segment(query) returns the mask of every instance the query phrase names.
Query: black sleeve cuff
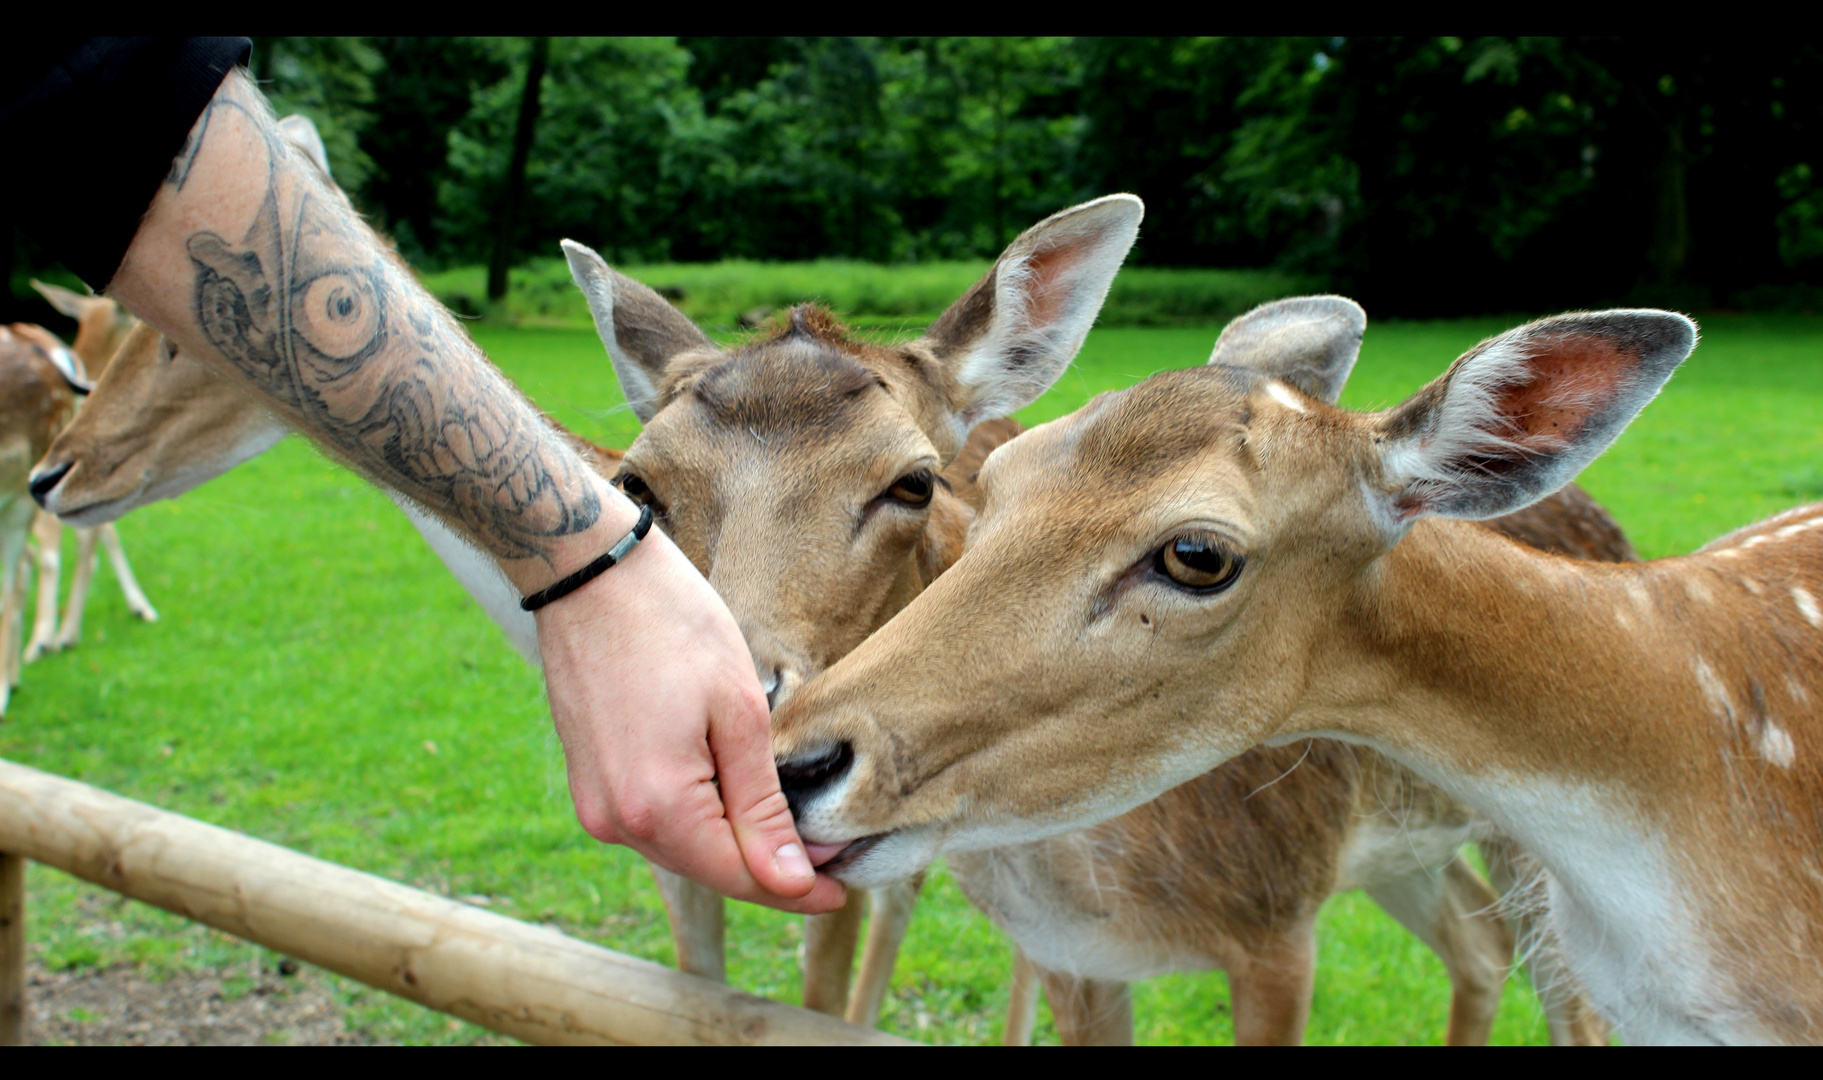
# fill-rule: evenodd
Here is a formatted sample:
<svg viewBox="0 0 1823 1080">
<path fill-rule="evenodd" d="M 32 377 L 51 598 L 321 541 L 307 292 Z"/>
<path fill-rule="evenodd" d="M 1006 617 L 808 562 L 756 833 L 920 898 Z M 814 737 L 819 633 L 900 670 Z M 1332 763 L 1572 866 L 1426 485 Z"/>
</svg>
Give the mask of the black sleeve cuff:
<svg viewBox="0 0 1823 1080">
<path fill-rule="evenodd" d="M 0 139 L 13 150 L 11 166 L 0 172 L 0 201 L 21 228 L 98 291 L 112 279 L 150 203 L 195 122 L 228 73 L 251 55 L 248 38 L 90 38 L 42 43 L 35 58 L 27 57 L 0 86 Z"/>
</svg>

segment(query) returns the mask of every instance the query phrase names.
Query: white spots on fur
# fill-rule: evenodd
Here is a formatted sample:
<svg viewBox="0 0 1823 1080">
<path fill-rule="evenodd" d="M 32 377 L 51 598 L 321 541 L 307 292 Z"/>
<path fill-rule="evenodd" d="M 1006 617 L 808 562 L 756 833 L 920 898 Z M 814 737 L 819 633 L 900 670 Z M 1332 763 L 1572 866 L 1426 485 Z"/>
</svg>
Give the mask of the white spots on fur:
<svg viewBox="0 0 1823 1080">
<path fill-rule="evenodd" d="M 1801 706 L 1808 704 L 1808 693 L 1802 682 L 1794 675 L 1787 674 L 1786 679 L 1786 687 L 1794 702 Z"/>
<path fill-rule="evenodd" d="M 1693 667 L 1697 683 L 1711 710 L 1719 720 L 1732 726 L 1735 721 L 1735 709 L 1720 679 L 1705 659 L 1700 655 L 1695 658 Z"/>
<path fill-rule="evenodd" d="M 1806 504 L 1779 513 L 1766 520 L 1765 524 L 1770 525 L 1791 518 L 1800 518 L 1810 515 L 1823 514 L 1823 504 Z"/>
<path fill-rule="evenodd" d="M 1267 385 L 1267 392 L 1274 400 L 1300 414 L 1306 413 L 1307 409 L 1292 389 L 1278 380 L 1268 380 Z"/>
<path fill-rule="evenodd" d="M 1740 550 L 1747 550 L 1769 541 L 1771 537 L 1765 533 L 1751 537 L 1741 545 Z"/>
<path fill-rule="evenodd" d="M 1733 548 L 1727 548 L 1719 551 L 1715 553 L 1717 557 L 1722 558 L 1734 559 L 1739 557 L 1741 553 L 1739 549 Z"/>
<path fill-rule="evenodd" d="M 1780 539 L 1784 539 L 1812 529 L 1823 527 L 1823 516 L 1780 527 L 1773 535 Z"/>
<path fill-rule="evenodd" d="M 1803 616 L 1814 628 L 1823 629 L 1823 612 L 1814 596 L 1801 586 L 1793 586 L 1790 591 L 1793 599 L 1799 611 Z"/>
<path fill-rule="evenodd" d="M 1792 766 L 1795 760 L 1795 746 L 1789 734 L 1768 720 L 1763 726 L 1759 741 L 1759 752 L 1762 758 L 1772 764 L 1788 769 Z"/>
<path fill-rule="evenodd" d="M 1704 582 L 1698 576 L 1688 576 L 1683 579 L 1684 589 L 1688 597 L 1695 602 L 1705 604 L 1711 603 L 1713 598 Z"/>
<path fill-rule="evenodd" d="M 1652 597 L 1642 581 L 1636 578 L 1627 582 L 1626 587 L 1627 595 L 1642 619 L 1649 619 L 1653 613 L 1653 604 Z"/>
<path fill-rule="evenodd" d="M 1741 584 L 1746 588 L 1748 592 L 1757 597 L 1763 595 L 1764 591 L 1764 587 L 1757 579 L 1746 576 L 1741 577 Z"/>
<path fill-rule="evenodd" d="M 1634 626 L 1625 608 L 1617 605 L 1613 612 L 1616 623 L 1625 631 L 1631 631 Z"/>
</svg>

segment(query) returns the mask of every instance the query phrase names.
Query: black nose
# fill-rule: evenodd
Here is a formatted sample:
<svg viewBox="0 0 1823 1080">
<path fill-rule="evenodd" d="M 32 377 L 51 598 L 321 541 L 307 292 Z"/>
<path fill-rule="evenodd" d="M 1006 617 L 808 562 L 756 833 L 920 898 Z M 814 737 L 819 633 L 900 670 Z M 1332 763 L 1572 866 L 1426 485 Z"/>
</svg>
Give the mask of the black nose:
<svg viewBox="0 0 1823 1080">
<path fill-rule="evenodd" d="M 69 472 L 73 463 L 66 462 L 48 470 L 32 475 L 29 481 L 29 491 L 35 501 L 43 508 L 47 496 Z"/>
<path fill-rule="evenodd" d="M 777 767 L 780 783 L 795 821 L 801 817 L 803 806 L 825 788 L 838 781 L 853 766 L 854 754 L 851 744 L 843 743 L 818 756 L 791 762 L 779 761 Z"/>
</svg>

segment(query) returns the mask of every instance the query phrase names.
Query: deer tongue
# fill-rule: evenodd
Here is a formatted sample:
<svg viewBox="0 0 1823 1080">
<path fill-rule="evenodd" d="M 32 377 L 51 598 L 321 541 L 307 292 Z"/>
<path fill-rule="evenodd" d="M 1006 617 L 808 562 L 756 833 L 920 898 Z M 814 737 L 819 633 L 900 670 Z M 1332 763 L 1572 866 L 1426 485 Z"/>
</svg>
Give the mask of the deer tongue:
<svg viewBox="0 0 1823 1080">
<path fill-rule="evenodd" d="M 849 846 L 849 842 L 835 843 L 820 843 L 806 842 L 805 846 L 808 857 L 813 866 L 820 866 L 829 862 Z"/>
</svg>

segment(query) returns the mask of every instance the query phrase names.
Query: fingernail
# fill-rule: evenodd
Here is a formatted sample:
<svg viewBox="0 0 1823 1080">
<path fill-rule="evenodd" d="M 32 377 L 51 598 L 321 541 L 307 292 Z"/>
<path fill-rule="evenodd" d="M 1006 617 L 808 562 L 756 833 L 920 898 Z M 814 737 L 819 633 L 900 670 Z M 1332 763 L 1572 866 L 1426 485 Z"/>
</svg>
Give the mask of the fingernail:
<svg viewBox="0 0 1823 1080">
<path fill-rule="evenodd" d="M 803 848 L 795 843 L 788 843 L 775 850 L 775 865 L 785 877 L 798 880 L 814 878 L 815 872 Z"/>
</svg>

